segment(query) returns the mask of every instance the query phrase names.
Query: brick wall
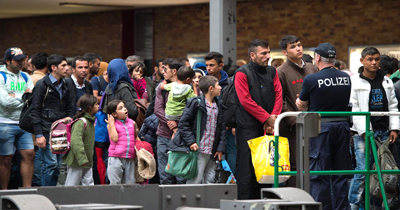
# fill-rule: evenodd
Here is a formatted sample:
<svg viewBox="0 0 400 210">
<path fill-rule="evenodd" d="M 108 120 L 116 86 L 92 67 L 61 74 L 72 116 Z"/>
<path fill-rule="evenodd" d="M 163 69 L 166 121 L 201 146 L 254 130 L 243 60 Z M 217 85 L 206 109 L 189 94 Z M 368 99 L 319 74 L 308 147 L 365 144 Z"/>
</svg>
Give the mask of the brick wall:
<svg viewBox="0 0 400 210">
<path fill-rule="evenodd" d="M 334 1 L 324 0 L 308 0 L 304 1 L 282 0 L 276 1 L 251 0 L 237 2 L 237 59 L 247 59 L 247 47 L 251 40 L 258 38 L 268 40 L 272 49 L 280 49 L 279 42 L 282 37 L 289 34 L 293 34 L 299 36 L 305 48 L 314 47 L 323 42 L 331 42 L 336 48 L 338 52 L 338 58 L 347 62 L 348 58 L 348 46 L 355 45 L 400 44 L 400 31 L 398 14 L 400 10 L 400 1 L 384 0 L 372 2 L 367 0 L 338 0 Z M 186 6 L 155 8 L 155 57 L 180 57 L 189 52 L 206 52 L 209 48 L 209 8 L 208 4 Z"/>
<path fill-rule="evenodd" d="M 49 54 L 60 54 L 68 57 L 71 56 L 82 55 L 88 52 L 92 52 L 101 55 L 105 61 L 109 61 L 113 58 L 121 56 L 121 17 L 120 12 L 103 12 L 99 13 L 91 13 L 35 17 L 0 20 L 0 55 L 2 56 L 6 49 L 13 46 L 17 46 L 31 54 L 37 52 L 46 52 Z"/>
<path fill-rule="evenodd" d="M 158 59 L 168 57 L 186 57 L 187 53 L 200 52 L 208 52 L 209 48 L 209 8 L 208 4 L 197 4 L 195 5 L 172 7 L 166 7 L 156 8 L 154 11 L 154 25 L 155 31 L 154 35 L 155 41 L 155 59 Z"/>
</svg>

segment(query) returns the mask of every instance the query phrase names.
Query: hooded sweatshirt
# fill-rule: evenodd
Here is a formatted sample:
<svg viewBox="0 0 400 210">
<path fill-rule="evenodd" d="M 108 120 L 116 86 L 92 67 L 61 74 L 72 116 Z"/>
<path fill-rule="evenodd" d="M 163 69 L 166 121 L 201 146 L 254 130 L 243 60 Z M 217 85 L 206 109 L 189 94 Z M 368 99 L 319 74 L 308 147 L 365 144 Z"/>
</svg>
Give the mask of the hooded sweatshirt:
<svg viewBox="0 0 400 210">
<path fill-rule="evenodd" d="M 193 90 L 190 85 L 186 84 L 178 84 L 177 82 L 173 82 L 165 85 L 164 88 L 167 91 L 169 91 L 168 100 L 166 104 L 165 114 L 173 118 L 170 119 L 173 120 L 179 120 L 181 116 L 186 105 L 187 100 L 191 98 L 196 97 Z"/>
<path fill-rule="evenodd" d="M 0 73 L 0 123 L 14 124 L 18 124 L 18 122 L 23 105 L 22 96 L 28 88 L 31 92 L 33 88 L 33 83 L 31 78 L 25 73 L 20 71 L 16 74 L 8 70 L 5 65 L 0 65 L 0 72 L 2 72 L 6 75 L 6 79 Z M 26 82 L 22 74 L 24 74 L 28 79 Z M 14 97 L 9 95 L 13 93 Z"/>
</svg>

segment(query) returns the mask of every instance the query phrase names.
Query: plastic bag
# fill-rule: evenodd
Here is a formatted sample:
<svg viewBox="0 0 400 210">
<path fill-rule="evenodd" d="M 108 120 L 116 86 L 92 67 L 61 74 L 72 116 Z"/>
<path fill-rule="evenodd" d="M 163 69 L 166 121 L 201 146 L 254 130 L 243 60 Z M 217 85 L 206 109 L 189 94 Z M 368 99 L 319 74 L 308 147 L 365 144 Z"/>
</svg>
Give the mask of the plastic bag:
<svg viewBox="0 0 400 210">
<path fill-rule="evenodd" d="M 251 152 L 252 161 L 258 183 L 263 184 L 274 184 L 274 159 L 275 151 L 274 142 L 275 136 L 262 136 L 248 141 Z M 283 137 L 279 137 L 279 159 L 278 163 L 279 167 L 279 171 L 290 171 L 290 161 L 289 146 L 288 139 Z M 279 183 L 282 183 L 288 180 L 291 176 L 281 175 L 279 178 Z"/>
</svg>

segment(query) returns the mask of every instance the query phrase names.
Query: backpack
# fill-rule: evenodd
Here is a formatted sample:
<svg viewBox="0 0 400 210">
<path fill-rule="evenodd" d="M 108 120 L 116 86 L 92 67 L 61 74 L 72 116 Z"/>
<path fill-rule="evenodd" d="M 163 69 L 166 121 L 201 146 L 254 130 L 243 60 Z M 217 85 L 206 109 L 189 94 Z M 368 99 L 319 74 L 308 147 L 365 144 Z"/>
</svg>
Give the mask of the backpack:
<svg viewBox="0 0 400 210">
<path fill-rule="evenodd" d="M 103 95 L 104 93 L 103 89 L 106 81 L 105 80 L 103 76 L 98 76 L 100 77 L 97 77 L 98 82 L 99 80 L 99 91 L 98 89 L 99 95 Z"/>
<path fill-rule="evenodd" d="M 146 117 L 146 111 L 150 103 L 145 99 L 134 99 L 135 104 L 137 108 L 138 114 L 135 121 L 137 123 L 139 131 L 143 124 Z"/>
<path fill-rule="evenodd" d="M 74 120 L 72 122 L 65 124 L 64 122 L 64 118 L 56 121 L 52 123 L 50 131 L 49 139 L 51 152 L 54 154 L 66 154 L 68 153 L 70 149 L 71 135 L 72 125 L 79 120 L 82 120 L 84 123 L 84 129 L 86 129 L 87 125 L 86 119 L 82 117 Z"/>
<path fill-rule="evenodd" d="M 25 74 L 27 73 L 21 72 L 21 75 L 24 79 L 27 84 L 28 81 L 28 76 Z M 0 72 L 0 73 L 4 78 L 4 82 L 6 85 L 7 78 L 6 74 L 4 73 L 6 72 Z"/>
<path fill-rule="evenodd" d="M 395 160 L 391 152 L 388 147 L 390 141 L 388 140 L 383 143 L 379 143 L 381 142 L 376 140 L 375 141 L 378 147 L 378 152 L 377 150 L 378 158 L 378 162 L 381 170 L 398 170 Z M 385 189 L 387 197 L 387 199 L 393 198 L 396 194 L 398 185 L 399 174 L 383 174 L 381 178 L 384 184 Z M 370 177 L 370 191 L 372 195 L 378 198 L 382 199 L 381 189 L 379 184 L 378 175 L 373 173 Z M 375 162 L 371 170 L 376 170 Z"/>
<path fill-rule="evenodd" d="M 32 119 L 33 121 L 31 114 L 32 110 L 32 106 L 31 106 L 33 98 L 33 93 L 27 92 L 22 95 L 22 100 L 24 103 L 21 112 L 19 120 L 19 126 L 21 129 L 26 131 L 30 133 L 34 133 L 34 129 L 32 123 Z M 44 98 L 42 102 L 42 108 L 44 107 L 44 103 L 47 97 L 49 90 L 49 86 L 47 86 L 46 92 Z M 35 87 L 34 90 L 32 91 L 35 91 Z"/>
<path fill-rule="evenodd" d="M 229 83 L 225 89 L 223 91 L 221 102 L 223 114 L 224 124 L 224 126 L 234 128 L 236 128 L 237 124 L 236 123 L 236 119 L 235 114 L 238 107 L 236 90 L 235 87 L 234 82 L 234 78 L 233 81 Z M 247 76 L 248 84 L 250 84 L 251 71 L 246 64 L 242 67 L 244 68 L 244 72 Z"/>
</svg>

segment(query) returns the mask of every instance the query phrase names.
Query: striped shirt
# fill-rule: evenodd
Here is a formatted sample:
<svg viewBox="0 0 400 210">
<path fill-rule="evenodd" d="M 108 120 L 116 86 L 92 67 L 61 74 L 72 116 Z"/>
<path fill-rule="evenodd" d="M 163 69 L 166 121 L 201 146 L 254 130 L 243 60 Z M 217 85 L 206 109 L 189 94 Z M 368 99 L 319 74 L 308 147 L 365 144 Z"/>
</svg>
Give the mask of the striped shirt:
<svg viewBox="0 0 400 210">
<path fill-rule="evenodd" d="M 210 105 L 206 99 L 207 118 L 206 125 L 202 139 L 201 137 L 199 148 L 200 148 L 200 152 L 204 154 L 212 154 L 213 142 L 214 144 L 216 130 L 217 122 L 218 111 L 218 107 L 216 103 L 215 102 Z"/>
</svg>

